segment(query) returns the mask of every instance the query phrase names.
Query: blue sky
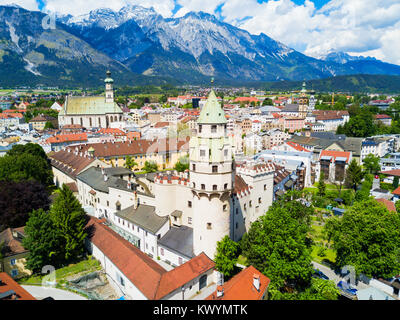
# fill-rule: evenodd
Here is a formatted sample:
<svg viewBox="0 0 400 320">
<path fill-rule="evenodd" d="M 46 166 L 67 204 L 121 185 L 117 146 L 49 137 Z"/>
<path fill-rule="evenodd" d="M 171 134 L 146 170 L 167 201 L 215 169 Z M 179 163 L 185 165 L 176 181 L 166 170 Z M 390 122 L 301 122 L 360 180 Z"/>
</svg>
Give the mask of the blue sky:
<svg viewBox="0 0 400 320">
<path fill-rule="evenodd" d="M 222 20 L 255 34 L 263 33 L 289 46 L 310 56 L 319 57 L 331 51 L 342 51 L 354 55 L 371 56 L 384 61 L 400 65 L 400 0 L 0 0 L 0 5 L 14 3 L 31 10 L 41 10 L 65 14 L 80 15 L 101 7 L 107 7 L 117 11 L 127 4 L 134 4 L 152 8 L 165 17 L 179 17 L 191 11 L 204 11 L 215 15 Z"/>
</svg>

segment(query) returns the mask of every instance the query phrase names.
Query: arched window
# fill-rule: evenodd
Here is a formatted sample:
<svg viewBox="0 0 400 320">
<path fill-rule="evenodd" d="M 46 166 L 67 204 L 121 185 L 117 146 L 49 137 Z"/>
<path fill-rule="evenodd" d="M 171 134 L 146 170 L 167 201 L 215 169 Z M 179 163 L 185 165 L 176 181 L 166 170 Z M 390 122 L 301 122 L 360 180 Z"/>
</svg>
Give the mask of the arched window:
<svg viewBox="0 0 400 320">
<path fill-rule="evenodd" d="M 101 118 L 99 116 L 98 121 L 99 127 L 101 127 Z"/>
<path fill-rule="evenodd" d="M 92 118 L 89 118 L 89 126 L 92 127 Z"/>
<path fill-rule="evenodd" d="M 213 185 L 213 191 L 216 191 L 217 189 L 217 185 Z"/>
<path fill-rule="evenodd" d="M 74 120 L 71 116 L 71 125 L 73 125 L 74 124 Z"/>
<path fill-rule="evenodd" d="M 83 120 L 81 116 L 80 121 L 80 125 L 83 126 Z"/>
<path fill-rule="evenodd" d="M 121 203 L 118 201 L 116 204 L 116 210 L 119 211 L 121 210 Z"/>
</svg>

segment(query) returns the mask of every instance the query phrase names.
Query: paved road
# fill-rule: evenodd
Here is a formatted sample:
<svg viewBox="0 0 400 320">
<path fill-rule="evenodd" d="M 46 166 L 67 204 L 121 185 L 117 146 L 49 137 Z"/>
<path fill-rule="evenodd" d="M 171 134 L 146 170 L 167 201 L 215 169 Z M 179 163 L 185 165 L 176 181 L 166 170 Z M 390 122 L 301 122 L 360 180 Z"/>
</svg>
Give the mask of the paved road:
<svg viewBox="0 0 400 320">
<path fill-rule="evenodd" d="M 312 263 L 315 269 L 319 269 L 321 271 L 327 276 L 329 277 L 329 279 L 334 281 L 335 283 L 336 284 L 343 279 L 340 275 L 336 274 L 332 269 L 324 265 L 317 263 L 313 261 Z M 358 290 L 364 289 L 370 287 L 370 286 L 360 281 L 358 281 L 357 285 L 353 286 Z"/>
<path fill-rule="evenodd" d="M 87 300 L 86 298 L 74 293 L 67 291 L 54 288 L 36 286 L 22 285 L 22 287 L 26 290 L 33 296 L 37 299 L 40 300 L 47 297 L 51 297 L 55 300 Z"/>
</svg>

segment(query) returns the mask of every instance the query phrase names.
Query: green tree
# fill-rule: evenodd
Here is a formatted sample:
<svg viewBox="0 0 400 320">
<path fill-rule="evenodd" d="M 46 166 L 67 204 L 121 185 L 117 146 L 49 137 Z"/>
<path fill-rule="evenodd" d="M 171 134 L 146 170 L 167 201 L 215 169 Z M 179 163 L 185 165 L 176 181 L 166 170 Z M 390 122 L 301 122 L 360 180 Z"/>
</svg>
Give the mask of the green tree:
<svg viewBox="0 0 400 320">
<path fill-rule="evenodd" d="M 318 195 L 321 196 L 325 196 L 326 194 L 326 187 L 324 173 L 321 169 L 318 185 Z"/>
<path fill-rule="evenodd" d="M 395 176 L 393 180 L 393 183 L 392 184 L 394 189 L 397 189 L 399 185 L 399 177 L 397 176 Z"/>
<path fill-rule="evenodd" d="M 247 259 L 248 263 L 252 265 L 270 278 L 276 289 L 280 292 L 300 291 L 310 285 L 311 277 L 313 270 L 311 263 L 310 251 L 308 247 L 307 233 L 310 229 L 310 216 L 313 212 L 313 208 L 308 208 L 299 201 L 288 199 L 296 196 L 295 194 L 282 197 L 282 199 L 274 203 L 265 215 L 261 217 L 251 225 L 249 232 L 244 235 L 241 242 L 242 253 Z"/>
<path fill-rule="evenodd" d="M 28 154 L 32 155 L 37 156 L 45 160 L 49 163 L 50 163 L 48 158 L 45 152 L 42 147 L 38 144 L 30 143 L 24 144 L 26 145 L 18 144 L 13 146 L 12 149 L 7 152 L 7 155 L 12 156 L 19 156 L 24 154 Z"/>
<path fill-rule="evenodd" d="M 144 166 L 143 169 L 146 173 L 150 173 L 159 171 L 158 170 L 158 167 L 156 163 L 152 161 L 146 161 Z"/>
<path fill-rule="evenodd" d="M 270 98 L 266 98 L 263 102 L 262 105 L 265 106 L 272 106 L 274 105 L 272 100 Z"/>
<path fill-rule="evenodd" d="M 379 163 L 380 162 L 380 158 L 373 155 L 374 154 L 369 154 L 364 158 L 363 163 L 363 165 L 367 173 L 375 175 L 379 172 L 381 171 L 381 167 Z"/>
<path fill-rule="evenodd" d="M 179 172 L 183 172 L 189 169 L 189 161 L 188 157 L 181 157 L 177 163 L 175 164 L 174 169 Z"/>
<path fill-rule="evenodd" d="M 55 128 L 52 122 L 51 121 L 47 121 L 45 124 L 44 128 L 45 130 L 48 129 L 53 129 Z"/>
<path fill-rule="evenodd" d="M 345 184 L 349 187 L 353 188 L 357 192 L 357 188 L 361 181 L 363 176 L 361 166 L 358 165 L 356 160 L 354 158 L 347 169 L 346 174 L 346 180 Z"/>
<path fill-rule="evenodd" d="M 236 266 L 238 256 L 239 248 L 239 244 L 229 238 L 229 236 L 225 236 L 221 241 L 217 242 L 217 246 L 215 258 L 214 260 L 216 264 L 216 269 L 224 275 L 228 279 L 237 273 L 238 269 Z"/>
<path fill-rule="evenodd" d="M 27 153 L 23 153 L 19 155 L 5 155 L 4 157 L 0 157 L 0 181 L 12 181 L 17 182 L 33 180 L 37 181 L 41 183 L 46 186 L 49 186 L 53 184 L 53 174 L 50 166 L 47 160 L 37 156 Z"/>
<path fill-rule="evenodd" d="M 365 201 L 357 202 L 343 214 L 342 218 L 332 218 L 327 221 L 325 228 L 328 238 L 332 240 L 334 249 L 337 251 L 336 263 L 339 268 L 348 265 L 354 266 L 357 273 L 362 273 L 368 276 L 389 278 L 400 273 L 400 259 L 399 255 L 400 243 L 400 215 L 395 212 L 389 212 L 384 206 L 373 199 L 369 199 Z"/>
<path fill-rule="evenodd" d="M 25 235 L 26 235 L 22 242 L 24 248 L 29 251 L 26 267 L 34 272 L 40 272 L 43 266 L 48 265 L 58 266 L 60 261 L 58 252 L 61 245 L 57 236 L 57 232 L 50 217 L 49 213 L 41 209 L 32 211 L 24 229 Z"/>
<path fill-rule="evenodd" d="M 126 158 L 125 165 L 124 165 L 127 169 L 131 170 L 138 165 L 132 157 L 128 155 Z"/>
<path fill-rule="evenodd" d="M 61 245 L 60 251 L 65 261 L 71 261 L 79 257 L 84 251 L 84 241 L 86 237 L 86 233 L 84 229 L 86 222 L 85 213 L 81 205 L 72 192 L 64 183 L 59 194 L 54 201 L 54 202 L 50 209 L 50 214 L 54 227 L 57 231 L 57 235 L 60 239 Z"/>
</svg>

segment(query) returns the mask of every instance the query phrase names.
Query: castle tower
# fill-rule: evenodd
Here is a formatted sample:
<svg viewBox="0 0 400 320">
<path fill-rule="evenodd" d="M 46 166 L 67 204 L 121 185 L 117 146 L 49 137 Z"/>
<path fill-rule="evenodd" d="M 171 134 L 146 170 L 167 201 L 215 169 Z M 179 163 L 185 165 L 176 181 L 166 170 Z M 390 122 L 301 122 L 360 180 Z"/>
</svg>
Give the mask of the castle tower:
<svg viewBox="0 0 400 320">
<path fill-rule="evenodd" d="M 215 254 L 217 241 L 219 241 L 226 235 L 230 236 L 231 211 L 229 202 L 231 194 L 233 188 L 234 178 L 232 154 L 232 143 L 231 139 L 227 134 L 227 121 L 223 110 L 218 102 L 214 91 L 211 91 L 207 101 L 200 114 L 197 124 L 197 136 L 193 137 L 190 142 L 190 184 L 193 196 L 193 242 L 194 254 L 197 255 L 204 251 L 212 260 Z"/>
<path fill-rule="evenodd" d="M 107 74 L 107 78 L 104 80 L 105 84 L 105 89 L 106 103 L 113 103 L 114 101 L 114 96 L 113 85 L 114 81 L 111 77 L 111 72 L 109 71 L 107 71 L 106 76 Z"/>
<path fill-rule="evenodd" d="M 299 101 L 299 116 L 305 118 L 307 114 L 308 108 L 308 102 L 309 102 L 306 94 L 307 92 L 306 86 L 306 82 L 304 81 L 303 83 Z"/>
</svg>

